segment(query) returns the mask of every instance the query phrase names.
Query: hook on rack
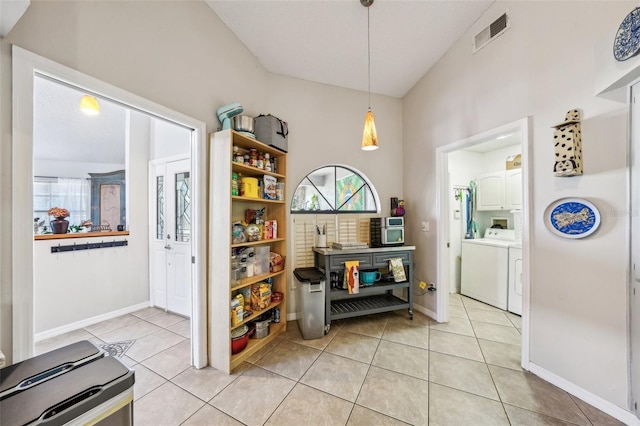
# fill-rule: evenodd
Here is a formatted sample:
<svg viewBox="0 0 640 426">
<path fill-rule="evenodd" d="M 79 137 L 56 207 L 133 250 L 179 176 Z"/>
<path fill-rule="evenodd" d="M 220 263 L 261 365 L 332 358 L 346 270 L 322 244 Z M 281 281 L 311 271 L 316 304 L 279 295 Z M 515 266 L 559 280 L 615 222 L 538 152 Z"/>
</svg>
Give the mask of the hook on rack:
<svg viewBox="0 0 640 426">
<path fill-rule="evenodd" d="M 71 245 L 61 245 L 59 242 L 57 246 L 51 246 L 51 253 L 58 253 L 70 251 L 75 251 L 95 249 L 104 248 L 115 247 L 128 246 L 128 241 L 126 240 L 116 241 L 115 238 L 113 241 L 107 242 L 103 240 L 101 242 L 80 244 L 74 243 Z"/>
</svg>

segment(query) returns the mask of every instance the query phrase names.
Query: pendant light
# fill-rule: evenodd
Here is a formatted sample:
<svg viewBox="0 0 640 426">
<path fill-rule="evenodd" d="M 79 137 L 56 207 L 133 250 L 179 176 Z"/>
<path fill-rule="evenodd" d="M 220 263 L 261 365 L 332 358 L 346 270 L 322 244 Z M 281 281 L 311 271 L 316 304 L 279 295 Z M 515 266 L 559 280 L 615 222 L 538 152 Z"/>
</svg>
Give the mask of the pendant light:
<svg viewBox="0 0 640 426">
<path fill-rule="evenodd" d="M 360 0 L 362 5 L 367 8 L 367 37 L 368 59 L 368 95 L 369 103 L 368 111 L 365 118 L 365 123 L 361 148 L 368 151 L 378 149 L 378 142 L 374 119 L 374 117 L 370 107 L 371 103 L 370 72 L 371 64 L 370 55 L 370 20 L 369 7 L 373 4 L 374 0 Z"/>
<path fill-rule="evenodd" d="M 80 102 L 80 107 L 81 111 L 88 115 L 98 115 L 100 112 L 100 106 L 97 99 L 95 97 L 88 95 L 83 95 Z"/>
</svg>

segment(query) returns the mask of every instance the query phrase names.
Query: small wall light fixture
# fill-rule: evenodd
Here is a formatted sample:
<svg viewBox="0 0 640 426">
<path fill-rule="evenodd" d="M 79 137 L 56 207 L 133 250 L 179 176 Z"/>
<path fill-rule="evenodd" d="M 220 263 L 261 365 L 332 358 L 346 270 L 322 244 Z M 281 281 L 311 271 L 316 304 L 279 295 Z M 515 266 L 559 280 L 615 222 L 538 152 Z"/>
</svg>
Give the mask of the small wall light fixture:
<svg viewBox="0 0 640 426">
<path fill-rule="evenodd" d="M 98 115 L 100 112 L 100 106 L 97 99 L 90 95 L 83 95 L 80 101 L 80 107 L 81 111 L 88 115 Z"/>
</svg>

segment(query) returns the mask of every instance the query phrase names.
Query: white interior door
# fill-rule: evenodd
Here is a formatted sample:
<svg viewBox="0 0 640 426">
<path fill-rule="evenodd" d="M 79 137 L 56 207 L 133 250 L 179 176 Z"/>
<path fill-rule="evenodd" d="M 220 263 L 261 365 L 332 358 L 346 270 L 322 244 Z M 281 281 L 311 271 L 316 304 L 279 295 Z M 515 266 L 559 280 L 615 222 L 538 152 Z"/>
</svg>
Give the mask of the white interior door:
<svg viewBox="0 0 640 426">
<path fill-rule="evenodd" d="M 630 326 L 631 390 L 630 407 L 640 418 L 640 295 L 640 215 L 631 213 L 631 258 L 630 309 Z M 637 212 L 640 207 L 640 95 L 640 82 L 631 87 L 631 147 L 630 151 L 631 197 L 631 212 Z"/>
<path fill-rule="evenodd" d="M 191 186 L 190 160 L 187 159 L 152 165 L 152 183 L 153 193 L 152 214 L 150 274 L 152 303 L 156 306 L 187 317 L 191 316 Z"/>
</svg>

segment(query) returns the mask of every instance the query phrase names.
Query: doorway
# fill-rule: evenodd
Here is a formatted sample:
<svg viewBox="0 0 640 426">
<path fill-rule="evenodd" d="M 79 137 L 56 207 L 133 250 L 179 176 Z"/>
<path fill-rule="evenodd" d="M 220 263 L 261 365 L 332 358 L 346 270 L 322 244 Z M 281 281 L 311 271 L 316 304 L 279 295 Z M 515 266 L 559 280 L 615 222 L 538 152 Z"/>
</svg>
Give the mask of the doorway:
<svg viewBox="0 0 640 426">
<path fill-rule="evenodd" d="M 12 263 L 13 283 L 13 363 L 32 357 L 34 350 L 34 305 L 33 248 L 34 241 L 31 213 L 33 209 L 33 192 L 32 188 L 33 170 L 33 101 L 35 76 L 40 75 L 81 89 L 91 94 L 123 105 L 137 114 L 144 115 L 175 124 L 190 131 L 189 150 L 191 155 L 192 197 L 192 224 L 190 240 L 192 252 L 190 268 L 192 274 L 191 285 L 191 325 L 192 365 L 201 368 L 207 365 L 206 324 L 206 286 L 205 275 L 206 255 L 204 234 L 206 201 L 206 132 L 204 123 L 164 107 L 15 46 L 12 51 L 13 67 L 13 140 L 12 149 L 13 159 L 12 182 L 14 187 L 22 189 L 12 193 L 12 216 L 14 224 L 12 229 L 13 253 Z"/>
<path fill-rule="evenodd" d="M 167 311 L 191 318 L 191 215 L 191 194 L 190 159 L 179 160 L 155 160 L 151 162 L 151 178 L 149 182 L 151 219 L 149 224 L 150 242 L 150 272 L 150 292 L 152 304 Z"/>
<path fill-rule="evenodd" d="M 449 322 L 449 293 L 459 291 L 461 256 L 460 258 L 461 242 L 466 237 L 482 237 L 481 230 L 506 223 L 513 229 L 514 217 L 520 221 L 521 227 L 518 231 L 522 236 L 522 259 L 519 265 L 522 269 L 521 287 L 522 293 L 522 349 L 521 366 L 528 370 L 529 319 L 528 274 L 529 268 L 528 251 L 528 166 L 529 128 L 528 119 L 525 118 L 457 142 L 436 149 L 437 194 L 439 217 L 437 236 L 437 262 L 438 266 L 437 281 L 441 285 L 437 294 L 437 322 Z M 474 205 L 469 206 L 468 202 L 476 202 L 476 177 L 484 171 L 476 156 L 474 161 L 465 161 L 465 167 L 458 168 L 458 173 L 450 171 L 450 165 L 461 159 L 472 150 L 483 152 L 493 150 L 497 153 L 505 152 L 499 149 L 509 143 L 506 138 L 518 141 L 521 158 L 521 168 L 522 184 L 517 188 L 510 188 L 505 172 L 506 191 L 517 189 L 521 191 L 523 203 L 518 213 L 508 214 L 509 210 L 497 213 L 488 210 L 485 218 L 476 216 L 477 210 Z M 501 158 L 501 169 L 505 167 L 505 158 Z"/>
</svg>

